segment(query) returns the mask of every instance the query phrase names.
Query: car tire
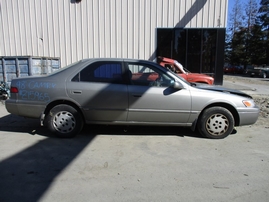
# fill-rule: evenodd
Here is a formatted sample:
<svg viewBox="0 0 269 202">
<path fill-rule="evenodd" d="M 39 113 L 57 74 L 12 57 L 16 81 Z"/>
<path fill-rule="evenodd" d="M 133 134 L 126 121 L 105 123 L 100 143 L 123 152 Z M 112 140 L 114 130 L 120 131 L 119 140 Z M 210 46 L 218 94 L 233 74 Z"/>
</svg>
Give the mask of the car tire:
<svg viewBox="0 0 269 202">
<path fill-rule="evenodd" d="M 59 104 L 52 108 L 46 117 L 46 125 L 50 131 L 58 137 L 63 138 L 71 138 L 75 136 L 82 130 L 84 123 L 84 122 L 81 115 L 76 109 L 71 106 L 63 104 Z"/>
<path fill-rule="evenodd" d="M 264 71 L 262 74 L 262 78 L 267 78 L 267 75 Z"/>
<path fill-rule="evenodd" d="M 225 108 L 221 107 L 213 107 L 209 108 L 204 111 L 199 119 L 198 125 L 198 129 L 200 133 L 203 137 L 214 139 L 221 139 L 226 137 L 230 134 L 231 134 L 234 128 L 234 118 L 230 111 Z"/>
</svg>

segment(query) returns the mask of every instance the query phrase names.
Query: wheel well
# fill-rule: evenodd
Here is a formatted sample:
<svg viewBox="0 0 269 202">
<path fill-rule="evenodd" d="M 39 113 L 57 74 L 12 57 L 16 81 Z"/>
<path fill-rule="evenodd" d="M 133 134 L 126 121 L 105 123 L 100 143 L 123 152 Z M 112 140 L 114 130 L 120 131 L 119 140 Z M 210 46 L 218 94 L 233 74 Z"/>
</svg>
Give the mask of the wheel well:
<svg viewBox="0 0 269 202">
<path fill-rule="evenodd" d="M 239 119 L 239 115 L 237 111 L 233 106 L 226 103 L 216 103 L 209 105 L 201 111 L 200 116 L 199 114 L 198 120 L 199 120 L 205 110 L 212 107 L 221 107 L 225 108 L 231 112 L 234 118 L 235 124 L 235 126 L 238 126 L 240 121 Z"/>
<path fill-rule="evenodd" d="M 57 105 L 64 104 L 71 106 L 77 110 L 81 115 L 83 119 L 83 121 L 84 119 L 85 121 L 84 116 L 80 108 L 74 103 L 70 101 L 66 100 L 57 100 L 55 101 L 54 101 L 48 104 L 44 112 L 45 116 L 48 114 L 51 109 Z"/>
</svg>

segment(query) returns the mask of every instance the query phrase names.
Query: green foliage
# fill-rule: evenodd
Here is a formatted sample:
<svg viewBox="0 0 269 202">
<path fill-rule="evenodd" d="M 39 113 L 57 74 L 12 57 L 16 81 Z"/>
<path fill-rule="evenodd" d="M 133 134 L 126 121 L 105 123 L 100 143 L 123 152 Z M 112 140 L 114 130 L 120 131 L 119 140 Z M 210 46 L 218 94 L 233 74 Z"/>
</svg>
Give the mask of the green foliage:
<svg viewBox="0 0 269 202">
<path fill-rule="evenodd" d="M 268 30 L 269 28 L 269 0 L 261 0 L 260 4 L 259 13 L 258 20 L 261 26 L 266 30 Z"/>
<path fill-rule="evenodd" d="M 256 65 L 260 65 L 265 64 L 269 65 L 269 0 L 261 0 L 259 10 L 255 0 L 248 0 L 244 8 L 243 6 L 245 12 L 241 19 L 237 19 L 236 23 L 229 26 L 234 28 L 233 30 L 229 29 L 227 31 L 226 43 L 225 54 L 225 62 L 236 65 L 243 65 L 245 66 L 251 64 Z M 234 8 L 231 14 L 231 19 L 234 19 L 234 16 L 238 16 L 238 13 L 233 13 L 238 10 L 238 5 L 240 5 L 240 0 L 237 0 L 236 9 Z M 239 24 L 243 26 L 237 27 L 235 26 Z"/>
</svg>

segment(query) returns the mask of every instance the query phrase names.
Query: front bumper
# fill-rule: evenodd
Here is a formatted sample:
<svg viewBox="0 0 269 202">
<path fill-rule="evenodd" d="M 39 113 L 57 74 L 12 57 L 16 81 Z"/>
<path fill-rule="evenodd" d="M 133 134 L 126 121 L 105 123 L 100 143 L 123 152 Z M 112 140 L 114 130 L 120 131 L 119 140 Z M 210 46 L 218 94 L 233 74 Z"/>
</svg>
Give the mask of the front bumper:
<svg viewBox="0 0 269 202">
<path fill-rule="evenodd" d="M 239 117 L 239 126 L 247 125 L 251 125 L 255 123 L 258 119 L 260 110 L 259 109 L 258 107 L 253 107 L 255 108 L 248 108 L 238 109 Z"/>
</svg>

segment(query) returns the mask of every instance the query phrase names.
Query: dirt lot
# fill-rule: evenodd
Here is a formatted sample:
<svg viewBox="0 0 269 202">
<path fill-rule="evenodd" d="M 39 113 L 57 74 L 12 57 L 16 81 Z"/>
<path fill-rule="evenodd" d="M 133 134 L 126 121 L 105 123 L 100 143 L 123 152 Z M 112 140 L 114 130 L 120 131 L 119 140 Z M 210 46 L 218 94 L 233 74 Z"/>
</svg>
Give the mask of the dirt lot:
<svg viewBox="0 0 269 202">
<path fill-rule="evenodd" d="M 269 78 L 265 79 L 248 77 L 239 75 L 235 76 L 231 75 L 225 75 L 224 78 L 224 83 L 229 82 L 233 83 L 235 88 L 237 84 L 241 86 L 241 89 L 238 90 L 242 90 L 246 92 L 247 93 L 252 95 L 254 99 L 256 104 L 259 106 L 260 110 L 260 115 L 258 120 L 255 125 L 258 125 L 264 127 L 268 127 L 269 129 L 269 95 L 267 91 L 268 90 L 269 90 Z M 264 88 L 268 88 L 268 89 L 264 89 Z"/>
<path fill-rule="evenodd" d="M 257 105 L 259 106 L 260 110 L 260 115 L 258 121 L 257 120 L 256 125 L 264 126 L 265 127 L 269 128 L 269 99 L 269 95 L 253 95 L 253 97 Z"/>
</svg>

